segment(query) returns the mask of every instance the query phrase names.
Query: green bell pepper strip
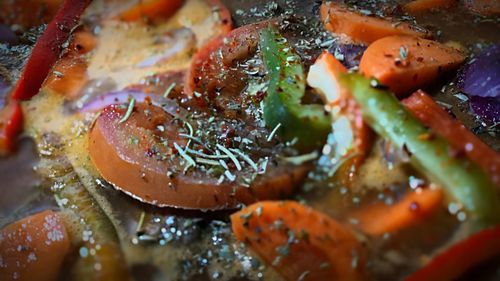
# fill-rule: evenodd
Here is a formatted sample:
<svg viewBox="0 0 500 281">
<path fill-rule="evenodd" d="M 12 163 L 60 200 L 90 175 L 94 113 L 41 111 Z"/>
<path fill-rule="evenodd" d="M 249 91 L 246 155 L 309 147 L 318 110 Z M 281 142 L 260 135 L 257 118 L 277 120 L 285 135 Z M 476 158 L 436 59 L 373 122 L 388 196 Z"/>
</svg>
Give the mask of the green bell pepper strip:
<svg viewBox="0 0 500 281">
<path fill-rule="evenodd" d="M 260 36 L 260 47 L 263 59 L 268 72 L 269 83 L 267 93 L 263 103 L 263 115 L 266 125 L 271 128 L 278 128 L 280 133 L 288 142 L 297 139 L 295 146 L 299 151 L 309 151 L 322 146 L 325 142 L 327 136 L 331 129 L 331 120 L 325 112 L 322 105 L 302 105 L 301 100 L 305 93 L 306 82 L 304 70 L 300 58 L 292 49 L 285 38 L 273 27 L 269 27 L 262 30 Z"/>
<path fill-rule="evenodd" d="M 390 140 L 399 147 L 403 147 L 409 152 L 412 162 L 416 168 L 443 187 L 445 191 L 460 202 L 469 213 L 472 219 L 476 220 L 482 226 L 496 224 L 500 222 L 500 202 L 493 184 L 482 170 L 476 165 L 465 158 L 451 155 L 452 147 L 445 139 L 435 135 L 412 115 L 405 108 L 391 92 L 375 88 L 376 80 L 370 80 L 358 74 L 345 74 L 340 76 L 340 83 L 350 91 L 361 107 L 364 120 L 380 135 Z"/>
</svg>

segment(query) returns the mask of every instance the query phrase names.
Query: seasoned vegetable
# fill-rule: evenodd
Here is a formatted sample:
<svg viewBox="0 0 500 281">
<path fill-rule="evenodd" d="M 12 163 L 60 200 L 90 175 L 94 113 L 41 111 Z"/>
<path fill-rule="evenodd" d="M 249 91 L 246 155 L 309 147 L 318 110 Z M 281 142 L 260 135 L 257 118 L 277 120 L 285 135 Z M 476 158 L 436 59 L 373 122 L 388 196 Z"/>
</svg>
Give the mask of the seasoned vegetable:
<svg viewBox="0 0 500 281">
<path fill-rule="evenodd" d="M 336 40 L 328 49 L 329 52 L 334 55 L 336 59 L 340 61 L 343 65 L 349 69 L 354 67 L 358 67 L 362 56 L 367 47 L 366 45 L 360 44 L 343 43 L 341 40 Z"/>
<path fill-rule="evenodd" d="M 321 5 L 320 11 L 321 19 L 326 29 L 337 34 L 343 34 L 347 36 L 355 42 L 369 44 L 377 40 L 388 36 L 397 35 L 409 35 L 427 38 L 432 36 L 431 34 L 424 30 L 415 26 L 402 22 L 395 23 L 381 18 L 365 16 L 350 10 L 344 5 L 328 1 L 327 1 Z"/>
<path fill-rule="evenodd" d="M 250 157 L 238 150 L 229 150 L 219 144 L 217 148 L 218 154 L 193 149 L 188 146 L 194 136 L 188 138 L 191 131 L 190 125 L 172 113 L 178 113 L 177 108 L 168 113 L 161 108 L 147 103 L 138 103 L 134 105 L 130 101 L 129 106 L 112 105 L 105 108 L 98 117 L 89 134 L 89 154 L 94 164 L 104 178 L 120 189 L 143 201 L 160 206 L 171 206 L 192 209 L 221 209 L 234 208 L 240 203 L 250 204 L 261 198 L 277 199 L 292 192 L 297 181 L 305 176 L 307 168 L 302 166 L 292 167 L 288 166 L 278 167 L 272 164 L 266 166 L 266 174 L 259 177 L 249 185 L 245 187 L 235 181 L 242 169 L 239 159 L 252 163 L 252 167 L 246 169 L 256 173 L 259 169 Z M 223 169 L 229 165 L 236 165 L 234 175 L 228 170 L 223 170 L 216 176 L 199 166 Z M 224 175 L 230 179 L 224 181 Z"/>
<path fill-rule="evenodd" d="M 138 2 L 138 3 L 124 11 L 119 15 L 119 18 L 124 21 L 131 22 L 139 20 L 144 18 L 153 19 L 162 18 L 166 18 L 174 14 L 182 5 L 184 1 L 182 0 L 142 0 Z"/>
<path fill-rule="evenodd" d="M 32 280 L 49 281 L 57 280 L 64 259 L 70 248 L 70 241 L 64 225 L 57 213 L 47 210 L 20 220 L 8 225 L 0 230 L 0 280 L 13 280 L 28 281 Z"/>
<path fill-rule="evenodd" d="M 422 222 L 431 215 L 436 209 L 442 205 L 443 194 L 441 188 L 425 188 L 414 192 L 409 190 L 401 200 L 392 205 L 388 205 L 381 201 L 365 206 L 351 214 L 350 217 L 356 221 L 356 225 L 363 231 L 371 235 L 381 235 L 393 232 L 407 228 Z"/>
<path fill-rule="evenodd" d="M 427 264 L 423 268 L 409 276 L 405 281 L 418 281 L 422 280 L 431 281 L 455 280 L 467 271 L 500 254 L 500 227 L 498 226 L 493 228 L 485 229 L 453 245 L 436 256 Z"/>
<path fill-rule="evenodd" d="M 14 151 L 17 143 L 17 137 L 21 132 L 23 128 L 23 114 L 21 106 L 17 101 L 10 101 L 5 107 L 0 110 L 0 155 L 4 155 Z"/>
<path fill-rule="evenodd" d="M 405 148 L 411 156 L 411 159 L 417 168 L 423 171 L 428 177 L 441 185 L 447 192 L 458 200 L 469 213 L 471 217 L 487 224 L 498 223 L 500 214 L 498 196 L 492 183 L 480 168 L 468 160 L 453 154 L 453 147 L 442 138 L 435 135 L 407 111 L 390 92 L 374 88 L 379 84 L 374 80 L 369 80 L 358 74 L 343 75 L 340 80 L 343 87 L 349 89 L 360 105 L 362 109 L 364 119 L 377 133 L 390 140 L 397 146 Z"/>
<path fill-rule="evenodd" d="M 461 87 L 468 95 L 483 97 L 490 97 L 500 99 L 500 44 L 496 44 L 487 48 L 468 63 L 464 68 L 460 75 L 461 77 L 461 81 L 459 81 Z"/>
<path fill-rule="evenodd" d="M 232 229 L 237 239 L 244 242 L 264 260 L 290 281 L 303 280 L 365 280 L 365 250 L 350 229 L 344 226 L 327 216 L 308 207 L 292 201 L 276 202 L 264 201 L 252 205 L 231 215 Z"/>
<path fill-rule="evenodd" d="M 256 52 L 259 41 L 259 31 L 263 28 L 267 27 L 272 21 L 266 21 L 253 24 L 245 25 L 229 32 L 227 35 L 216 37 L 208 42 L 193 55 L 191 65 L 187 75 L 184 90 L 188 96 L 194 96 L 195 92 L 202 94 L 202 99 L 205 99 L 204 103 L 212 103 L 213 97 L 216 96 L 218 91 L 225 88 L 238 86 L 238 81 L 232 81 L 228 83 L 227 79 L 231 78 L 227 73 L 230 67 L 239 61 L 251 56 Z"/>
<path fill-rule="evenodd" d="M 500 98 L 479 97 L 477 96 L 473 96 L 469 98 L 471 111 L 478 116 L 486 120 L 495 124 L 500 122 Z"/>
<path fill-rule="evenodd" d="M 360 63 L 360 72 L 369 78 L 374 77 L 382 84 L 386 86 L 398 96 L 403 95 L 431 83 L 443 73 L 457 68 L 464 60 L 463 55 L 457 50 L 434 41 L 419 38 L 412 36 L 391 36 L 379 40 L 370 45 L 364 53 Z"/>
<path fill-rule="evenodd" d="M 330 54 L 328 52 L 324 52 L 311 67 L 307 77 L 307 81 L 309 85 L 319 91 L 322 95 L 332 119 L 333 136 L 335 141 L 332 153 L 335 165 L 349 159 L 348 164 L 352 164 L 357 170 L 367 154 L 372 141 L 372 132 L 363 120 L 360 107 L 350 94 L 338 81 L 340 75 L 347 72 L 346 68 Z M 355 173 L 350 173 L 352 177 Z"/>
<path fill-rule="evenodd" d="M 435 133 L 445 138 L 454 148 L 457 155 L 464 154 L 472 161 L 481 167 L 490 177 L 492 181 L 496 186 L 500 187 L 500 153 L 494 150 L 484 143 L 464 126 L 460 121 L 454 119 L 427 95 L 422 91 L 418 91 L 402 101 L 406 108 L 421 122 Z"/>
<path fill-rule="evenodd" d="M 405 4 L 403 7 L 404 10 L 410 13 L 419 13 L 424 12 L 430 10 L 440 9 L 444 8 L 448 8 L 452 6 L 457 3 L 457 0 L 414 0 Z"/>
<path fill-rule="evenodd" d="M 88 81 L 87 69 L 88 65 L 87 59 L 85 55 L 96 47 L 97 41 L 95 37 L 92 33 L 84 31 L 79 31 L 74 33 L 73 37 L 69 46 L 66 50 L 61 58 L 56 62 L 43 85 L 56 93 L 62 94 L 69 99 L 73 99 L 81 94 L 81 91 Z"/>
<path fill-rule="evenodd" d="M 301 100 L 305 93 L 306 80 L 300 57 L 294 52 L 284 37 L 282 37 L 276 29 L 270 27 L 261 31 L 261 41 L 260 45 L 263 58 L 268 73 L 269 83 L 263 106 L 264 118 L 267 126 L 275 129 L 289 141 L 296 139 L 296 147 L 303 151 L 311 150 L 319 147 L 323 145 L 327 134 L 330 132 L 330 121 L 322 106 L 318 105 L 302 105 Z"/>
<path fill-rule="evenodd" d="M 63 49 L 62 46 L 68 39 L 74 29 L 79 23 L 80 16 L 92 0 L 65 0 L 62 7 L 57 13 L 35 45 L 19 79 L 12 93 L 12 98 L 18 100 L 27 100 L 37 94 L 41 86 L 55 62 L 59 59 L 60 54 Z"/>
</svg>

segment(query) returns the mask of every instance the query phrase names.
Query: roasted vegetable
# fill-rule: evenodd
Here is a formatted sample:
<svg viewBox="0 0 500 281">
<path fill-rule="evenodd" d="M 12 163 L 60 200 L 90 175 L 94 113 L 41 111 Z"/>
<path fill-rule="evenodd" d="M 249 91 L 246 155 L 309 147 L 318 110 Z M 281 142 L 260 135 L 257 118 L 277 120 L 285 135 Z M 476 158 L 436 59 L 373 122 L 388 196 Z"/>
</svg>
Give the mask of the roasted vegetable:
<svg viewBox="0 0 500 281">
<path fill-rule="evenodd" d="M 406 108 L 421 122 L 435 133 L 446 139 L 454 148 L 457 154 L 464 154 L 472 161 L 482 168 L 490 177 L 493 183 L 500 187 L 500 153 L 494 150 L 484 143 L 464 126 L 461 122 L 453 118 L 445 111 L 429 96 L 422 91 L 418 91 L 402 101 Z"/>
<path fill-rule="evenodd" d="M 273 27 L 265 28 L 261 33 L 261 37 L 260 46 L 264 62 L 268 72 L 269 84 L 266 96 L 263 103 L 264 119 L 268 128 L 273 128 L 283 135 L 286 140 L 293 141 L 296 139 L 296 147 L 300 150 L 305 151 L 317 148 L 324 144 L 327 135 L 331 130 L 328 116 L 321 105 L 305 105 L 301 104 L 301 100 L 305 93 L 306 80 L 300 57 L 296 54 L 283 36 Z"/>
<path fill-rule="evenodd" d="M 486 229 L 474 234 L 466 239 L 455 244 L 438 255 L 422 268 L 405 279 L 405 281 L 419 281 L 423 280 L 430 281 L 455 280 L 471 269 L 490 259 L 500 255 L 500 226 Z"/>
<path fill-rule="evenodd" d="M 358 74 L 349 74 L 340 77 L 341 84 L 351 92 L 361 106 L 364 119 L 377 133 L 390 140 L 396 145 L 405 149 L 409 153 L 413 164 L 430 178 L 438 183 L 451 195 L 460 202 L 469 213 L 471 217 L 477 220 L 481 225 L 498 223 L 500 218 L 499 203 L 498 195 L 487 175 L 478 166 L 464 158 L 453 154 L 453 147 L 441 137 L 437 136 L 409 113 L 393 94 L 388 91 L 375 88 L 380 84 L 375 80 L 369 80 Z"/>
<path fill-rule="evenodd" d="M 27 281 L 31 280 L 50 281 L 57 280 L 62 265 L 66 255 L 70 248 L 70 238 L 62 221 L 58 213 L 47 210 L 22 219 L 6 226 L 0 230 L 0 280 L 16 280 Z"/>
<path fill-rule="evenodd" d="M 320 11 L 321 19 L 326 29 L 336 34 L 345 35 L 355 42 L 360 43 L 369 44 L 377 40 L 388 36 L 397 35 L 409 35 L 427 38 L 432 36 L 431 34 L 420 28 L 407 23 L 396 23 L 385 19 L 364 15 L 350 10 L 344 5 L 328 1 L 327 1 L 321 5 Z"/>
<path fill-rule="evenodd" d="M 288 281 L 304 280 L 331 280 L 348 281 L 365 280 L 365 250 L 352 231 L 328 216 L 311 208 L 292 201 L 275 202 L 269 201 L 264 201 L 252 205 L 231 215 L 232 229 L 237 239 L 244 242 L 263 259 L 277 270 Z"/>
<path fill-rule="evenodd" d="M 35 45 L 30 56 L 12 93 L 12 98 L 18 100 L 28 100 L 37 94 L 42 84 L 46 78 L 51 68 L 59 58 L 60 54 L 64 48 L 61 47 L 68 39 L 75 27 L 79 24 L 79 20 L 81 15 L 92 0 L 65 0 L 61 8 L 50 23 Z"/>
<path fill-rule="evenodd" d="M 443 73 L 456 69 L 464 61 L 464 57 L 460 51 L 437 42 L 412 36 L 391 36 L 376 41 L 367 48 L 362 57 L 359 68 L 361 73 L 370 78 L 374 77 L 396 94 L 399 96 L 408 94 L 435 81 Z"/>
</svg>

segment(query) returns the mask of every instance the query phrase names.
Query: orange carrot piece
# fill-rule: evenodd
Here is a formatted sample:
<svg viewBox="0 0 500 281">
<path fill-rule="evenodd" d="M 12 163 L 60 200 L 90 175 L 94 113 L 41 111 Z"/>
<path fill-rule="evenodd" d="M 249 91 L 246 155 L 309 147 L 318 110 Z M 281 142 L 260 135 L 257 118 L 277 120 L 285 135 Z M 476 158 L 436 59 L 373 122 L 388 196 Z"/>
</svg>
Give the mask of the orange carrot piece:
<svg viewBox="0 0 500 281">
<path fill-rule="evenodd" d="M 353 219 L 357 220 L 359 228 L 366 233 L 376 236 L 396 231 L 413 226 L 421 222 L 438 208 L 442 204 L 443 194 L 442 189 L 433 189 L 427 188 L 416 192 L 408 192 L 402 200 L 392 205 L 388 205 L 383 202 L 378 202 L 361 208 L 353 212 L 351 216 Z"/>
<path fill-rule="evenodd" d="M 119 18 L 124 21 L 131 22 L 136 21 L 145 17 L 152 19 L 163 18 L 169 17 L 175 13 L 182 5 L 184 1 L 182 0 L 140 0 L 139 3 L 126 10 L 119 15 Z"/>
<path fill-rule="evenodd" d="M 483 142 L 471 132 L 458 120 L 453 118 L 435 102 L 430 96 L 419 90 L 406 99 L 401 101 L 411 113 L 424 124 L 429 127 L 437 134 L 443 137 L 457 150 L 457 154 L 464 154 L 472 161 L 479 165 L 490 176 L 493 183 L 500 187 L 500 153 L 491 148 Z"/>
<path fill-rule="evenodd" d="M 94 49 L 97 44 L 97 40 L 90 32 L 80 31 L 74 34 L 73 39 L 67 50 L 54 66 L 44 83 L 45 86 L 59 94 L 63 95 L 71 99 L 78 97 L 82 89 L 88 81 L 87 70 L 88 65 L 86 56 L 84 55 Z"/>
<path fill-rule="evenodd" d="M 343 5 L 328 1 L 323 3 L 320 9 L 320 15 L 325 28 L 330 31 L 337 34 L 344 34 L 351 38 L 353 41 L 361 43 L 369 44 L 377 40 L 388 36 L 397 35 L 410 35 L 427 38 L 433 37 L 430 33 L 408 23 L 393 22 L 384 19 L 362 15 L 349 10 Z"/>
<path fill-rule="evenodd" d="M 445 8 L 448 8 L 452 6 L 458 2 L 455 0 L 414 0 L 406 4 L 402 7 L 406 12 L 413 13 L 418 13 L 425 12 L 429 10 Z"/>
<path fill-rule="evenodd" d="M 460 51 L 437 42 L 412 36 L 391 36 L 379 40 L 370 45 L 364 53 L 361 60 L 359 68 L 361 73 L 366 76 L 375 78 L 384 85 L 389 87 L 396 95 L 401 96 L 433 82 L 442 73 L 456 69 L 465 59 Z"/>
<path fill-rule="evenodd" d="M 347 119 L 350 128 L 350 132 L 343 132 L 342 130 L 334 129 L 333 134 L 352 135 L 352 140 L 348 141 L 345 137 L 338 136 L 344 140 L 342 141 L 345 151 L 337 153 L 347 157 L 355 155 L 350 162 L 357 168 L 361 165 L 372 143 L 372 132 L 368 125 L 363 121 L 361 110 L 358 104 L 353 98 L 349 92 L 342 88 L 338 82 L 339 74 L 347 73 L 347 69 L 331 54 L 325 50 L 318 58 L 315 63 L 311 66 L 307 79 L 309 85 L 318 90 L 323 94 L 327 108 L 332 112 L 333 118 L 333 124 L 344 124 L 342 119 Z M 347 170 L 352 170 L 350 164 Z M 351 178 L 355 173 L 350 173 Z M 345 126 L 338 126 L 345 129 Z"/>
<path fill-rule="evenodd" d="M 465 3 L 466 7 L 468 8 L 475 13 L 477 13 L 484 16 L 489 16 L 496 15 L 500 14 L 500 1 L 496 0 L 466 0 Z"/>
<path fill-rule="evenodd" d="M 287 280 L 336 280 L 340 281 L 355 280 L 364 280 L 365 274 L 364 268 L 365 252 L 361 244 L 353 234 L 350 229 L 340 224 L 326 215 L 293 201 L 274 202 L 270 201 L 263 201 L 252 205 L 231 215 L 232 229 L 237 239 L 244 242 L 267 263 L 272 266 Z"/>
<path fill-rule="evenodd" d="M 45 211 L 18 221 L 4 227 L 0 232 L 0 280 L 29 280 L 48 281 L 57 280 L 58 275 L 65 256 L 69 250 L 70 242 L 65 227 L 62 222 L 57 213 L 50 211 Z"/>
</svg>

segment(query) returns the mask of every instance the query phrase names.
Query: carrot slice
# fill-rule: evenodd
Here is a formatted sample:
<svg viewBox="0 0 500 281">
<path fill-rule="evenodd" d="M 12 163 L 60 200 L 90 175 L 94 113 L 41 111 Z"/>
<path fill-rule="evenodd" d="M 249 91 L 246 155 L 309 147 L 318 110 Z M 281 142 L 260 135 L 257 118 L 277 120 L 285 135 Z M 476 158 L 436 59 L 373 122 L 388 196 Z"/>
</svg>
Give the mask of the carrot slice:
<svg viewBox="0 0 500 281">
<path fill-rule="evenodd" d="M 350 93 L 341 87 L 338 81 L 339 74 L 347 73 L 347 69 L 331 54 L 325 51 L 318 58 L 314 64 L 310 68 L 307 79 L 308 84 L 322 93 L 326 103 L 326 107 L 331 113 L 333 121 L 332 122 L 334 128 L 333 133 L 339 144 L 335 149 L 334 156 L 338 162 L 350 158 L 351 160 L 346 167 L 348 176 L 351 180 L 355 173 L 350 172 L 353 164 L 356 169 L 361 165 L 372 143 L 372 132 L 363 120 L 361 110 L 358 104 L 352 97 Z"/>
<path fill-rule="evenodd" d="M 408 23 L 394 22 L 380 18 L 365 16 L 349 10 L 343 5 L 327 1 L 321 5 L 320 12 L 321 19 L 326 29 L 337 34 L 344 34 L 351 38 L 353 41 L 361 43 L 369 44 L 384 37 L 395 35 L 410 35 L 427 38 L 431 37 L 430 33 Z"/>
<path fill-rule="evenodd" d="M 0 23 L 11 25 L 20 25 L 26 29 L 46 23 L 50 22 L 62 4 L 64 0 L 18 0 L 12 1 L 4 0 L 0 2 Z"/>
<path fill-rule="evenodd" d="M 270 201 L 264 201 L 252 205 L 231 215 L 232 229 L 237 239 L 244 242 L 266 262 L 277 270 L 287 280 L 293 281 L 300 280 L 364 280 L 364 264 L 365 254 L 364 249 L 349 228 L 345 227 L 326 215 L 293 201 L 274 202 Z"/>
<path fill-rule="evenodd" d="M 413 13 L 418 13 L 425 12 L 429 10 L 445 8 L 448 8 L 452 6 L 458 2 L 455 0 L 414 0 L 406 4 L 402 7 L 406 12 Z"/>
<path fill-rule="evenodd" d="M 150 19 L 165 18 L 169 17 L 175 13 L 182 5 L 184 1 L 182 0 L 140 0 L 139 3 L 126 10 L 119 15 L 119 18 L 124 21 L 131 22 L 136 21 L 145 17 Z"/>
<path fill-rule="evenodd" d="M 32 216 L 22 219 L 7 226 L 0 231 L 0 280 L 30 280 L 47 281 L 56 280 L 61 266 L 70 246 L 70 242 L 65 227 L 62 222 L 57 213 L 50 211 L 44 211 Z"/>
<path fill-rule="evenodd" d="M 400 230 L 417 224 L 434 212 L 442 204 L 443 194 L 442 189 L 435 189 L 427 188 L 417 192 L 408 192 L 402 200 L 392 205 L 388 205 L 383 202 L 379 202 L 364 207 L 352 213 L 351 217 L 357 221 L 360 229 L 369 234 L 375 236 Z"/>
<path fill-rule="evenodd" d="M 378 40 L 370 45 L 364 53 L 359 66 L 361 73 L 368 77 L 376 78 L 381 83 L 398 95 L 403 95 L 415 90 L 432 82 L 442 73 L 456 69 L 465 59 L 460 51 L 437 42 L 412 36 L 391 36 Z"/>
<path fill-rule="evenodd" d="M 435 102 L 430 96 L 419 90 L 406 99 L 401 101 L 411 113 L 424 124 L 429 127 L 435 132 L 443 137 L 457 150 L 456 154 L 465 154 L 469 159 L 477 164 L 485 170 L 489 175 L 493 183 L 500 187 L 500 154 L 484 143 L 464 126 L 459 120 L 453 118 Z"/>
</svg>

